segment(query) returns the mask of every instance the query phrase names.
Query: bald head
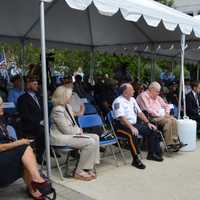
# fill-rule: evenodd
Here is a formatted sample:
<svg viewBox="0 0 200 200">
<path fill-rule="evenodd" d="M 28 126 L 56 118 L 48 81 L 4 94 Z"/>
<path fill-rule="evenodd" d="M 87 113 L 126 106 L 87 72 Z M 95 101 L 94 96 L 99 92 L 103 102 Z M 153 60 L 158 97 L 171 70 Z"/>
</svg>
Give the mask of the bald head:
<svg viewBox="0 0 200 200">
<path fill-rule="evenodd" d="M 125 98 L 130 99 L 132 96 L 133 98 L 134 90 L 131 84 L 127 83 L 125 83 L 120 86 L 120 90 L 122 94 Z"/>
</svg>

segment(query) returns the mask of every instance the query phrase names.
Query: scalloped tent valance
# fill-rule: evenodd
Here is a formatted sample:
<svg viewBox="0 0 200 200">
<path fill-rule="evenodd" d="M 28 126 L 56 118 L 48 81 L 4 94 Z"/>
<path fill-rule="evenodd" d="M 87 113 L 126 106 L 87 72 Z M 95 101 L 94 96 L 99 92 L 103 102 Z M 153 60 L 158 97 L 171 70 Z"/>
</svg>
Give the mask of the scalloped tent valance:
<svg viewBox="0 0 200 200">
<path fill-rule="evenodd" d="M 103 15 L 112 16 L 120 10 L 124 19 L 128 21 L 137 22 L 143 15 L 143 17 L 148 25 L 153 27 L 157 27 L 162 21 L 164 25 L 167 30 L 174 31 L 178 26 L 183 34 L 189 35 L 193 31 L 196 37 L 200 37 L 200 23 L 194 21 L 191 16 L 189 16 L 174 9 L 161 4 L 154 1 L 144 0 L 106 0 L 65 0 L 70 7 L 74 9 L 83 10 L 87 9 L 92 3 L 95 5 L 99 12 Z"/>
<path fill-rule="evenodd" d="M 124 48 L 128 48 L 132 51 L 140 45 L 157 46 L 173 45 L 180 49 L 180 37 L 182 32 L 187 35 L 186 40 L 189 48 L 186 51 L 200 46 L 200 22 L 192 17 L 173 9 L 153 1 L 143 0 L 68 0 L 53 0 L 52 3 L 45 4 L 46 38 L 48 48 L 61 47 L 90 49 L 113 52 L 114 48 L 117 52 L 124 53 Z M 23 42 L 32 41 L 35 45 L 40 44 L 40 15 L 39 0 L 1 0 L 0 13 L 0 41 L 14 41 L 19 40 Z M 196 59 L 196 55 L 193 57 Z"/>
</svg>

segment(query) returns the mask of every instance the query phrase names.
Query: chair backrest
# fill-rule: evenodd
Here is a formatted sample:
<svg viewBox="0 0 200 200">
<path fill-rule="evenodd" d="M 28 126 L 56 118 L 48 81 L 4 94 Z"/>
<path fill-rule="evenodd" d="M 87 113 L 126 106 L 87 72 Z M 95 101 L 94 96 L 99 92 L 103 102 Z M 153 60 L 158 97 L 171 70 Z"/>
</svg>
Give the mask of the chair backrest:
<svg viewBox="0 0 200 200">
<path fill-rule="evenodd" d="M 96 114 L 97 112 L 97 110 L 94 105 L 93 105 L 89 103 L 85 103 L 84 106 L 85 106 L 85 110 L 84 114 L 87 115 L 92 114 Z"/>
<path fill-rule="evenodd" d="M 78 119 L 79 126 L 82 128 L 86 128 L 98 126 L 103 126 L 103 123 L 101 117 L 97 114 L 90 114 L 92 115 L 87 115 L 79 116 Z"/>
<path fill-rule="evenodd" d="M 17 135 L 15 130 L 11 125 L 7 125 L 6 129 L 7 129 L 9 137 L 13 138 L 13 139 L 17 140 Z"/>
<path fill-rule="evenodd" d="M 114 116 L 113 111 L 111 111 L 107 113 L 107 119 L 111 124 L 113 122 L 114 118 Z"/>
</svg>

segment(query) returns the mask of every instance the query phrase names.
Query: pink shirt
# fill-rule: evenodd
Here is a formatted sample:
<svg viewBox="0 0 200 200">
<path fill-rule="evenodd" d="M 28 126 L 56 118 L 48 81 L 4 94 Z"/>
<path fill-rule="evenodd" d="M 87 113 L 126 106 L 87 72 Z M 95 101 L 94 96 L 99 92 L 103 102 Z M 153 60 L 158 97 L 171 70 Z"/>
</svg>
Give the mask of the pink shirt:
<svg viewBox="0 0 200 200">
<path fill-rule="evenodd" d="M 150 114 L 155 117 L 161 117 L 161 110 L 168 114 L 170 113 L 170 105 L 166 103 L 165 102 L 160 96 L 156 97 L 156 99 L 150 97 L 148 89 L 147 91 L 141 93 L 136 99 L 139 105 L 142 110 L 145 110 Z"/>
</svg>

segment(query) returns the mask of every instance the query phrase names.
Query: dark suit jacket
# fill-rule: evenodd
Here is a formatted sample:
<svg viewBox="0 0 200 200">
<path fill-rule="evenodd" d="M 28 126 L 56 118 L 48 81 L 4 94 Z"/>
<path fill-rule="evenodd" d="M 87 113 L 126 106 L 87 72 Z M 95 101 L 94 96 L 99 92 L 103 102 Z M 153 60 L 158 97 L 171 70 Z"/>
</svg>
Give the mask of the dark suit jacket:
<svg viewBox="0 0 200 200">
<path fill-rule="evenodd" d="M 197 102 L 194 96 L 192 91 L 190 92 L 186 95 L 186 110 L 187 114 L 191 119 L 195 119 L 196 120 L 200 119 L 200 115 L 198 113 L 198 107 Z M 198 94 L 198 100 L 200 105 L 200 97 Z"/>
<path fill-rule="evenodd" d="M 39 96 L 38 98 L 39 104 L 40 102 L 40 108 L 38 105 L 32 97 L 28 92 L 27 92 L 18 98 L 17 105 L 17 109 L 20 115 L 22 127 L 23 132 L 24 131 L 32 131 L 37 129 L 40 128 L 40 121 L 44 120 L 43 119 L 43 112 L 41 102 Z"/>
</svg>

